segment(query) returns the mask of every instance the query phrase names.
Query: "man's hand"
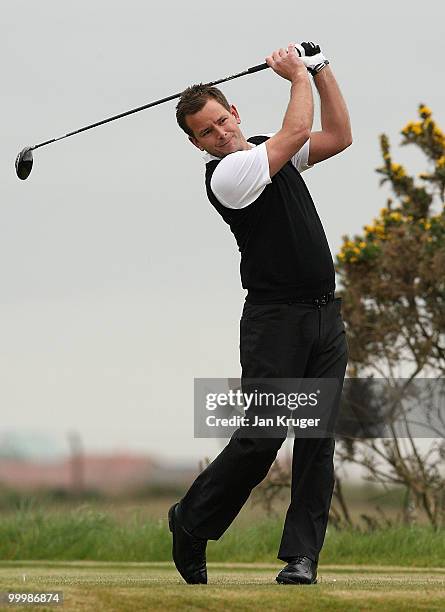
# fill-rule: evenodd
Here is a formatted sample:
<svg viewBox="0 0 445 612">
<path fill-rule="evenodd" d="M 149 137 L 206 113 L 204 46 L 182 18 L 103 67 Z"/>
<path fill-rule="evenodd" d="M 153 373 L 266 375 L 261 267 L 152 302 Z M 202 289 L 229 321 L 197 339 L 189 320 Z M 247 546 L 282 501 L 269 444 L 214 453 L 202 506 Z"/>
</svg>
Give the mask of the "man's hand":
<svg viewBox="0 0 445 612">
<path fill-rule="evenodd" d="M 319 45 L 316 45 L 312 42 L 303 42 L 295 46 L 296 51 L 300 56 L 308 71 L 314 76 L 324 68 L 329 62 L 322 53 Z"/>
<path fill-rule="evenodd" d="M 266 63 L 280 76 L 292 82 L 299 79 L 304 78 L 307 73 L 305 65 L 301 59 L 294 43 L 290 43 L 287 50 L 282 48 L 273 52 L 271 56 L 266 57 Z"/>
</svg>

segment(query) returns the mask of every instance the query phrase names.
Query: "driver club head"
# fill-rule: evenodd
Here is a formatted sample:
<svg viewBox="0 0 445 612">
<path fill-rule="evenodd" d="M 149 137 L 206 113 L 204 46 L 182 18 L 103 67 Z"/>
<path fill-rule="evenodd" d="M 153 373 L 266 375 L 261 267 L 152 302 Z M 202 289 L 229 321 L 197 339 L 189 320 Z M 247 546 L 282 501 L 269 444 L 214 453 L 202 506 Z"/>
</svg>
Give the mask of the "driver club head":
<svg viewBox="0 0 445 612">
<path fill-rule="evenodd" d="M 25 181 L 28 177 L 32 169 L 33 163 L 32 147 L 25 147 L 17 156 L 15 162 L 16 171 L 18 178 Z"/>
</svg>

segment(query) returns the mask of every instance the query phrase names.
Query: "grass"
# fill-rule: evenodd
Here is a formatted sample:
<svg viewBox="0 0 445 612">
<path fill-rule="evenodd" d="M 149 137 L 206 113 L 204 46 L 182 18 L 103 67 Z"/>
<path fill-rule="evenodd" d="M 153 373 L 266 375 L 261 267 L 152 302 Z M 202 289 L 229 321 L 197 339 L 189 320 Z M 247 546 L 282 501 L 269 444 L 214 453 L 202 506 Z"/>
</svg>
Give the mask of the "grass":
<svg viewBox="0 0 445 612">
<path fill-rule="evenodd" d="M 125 521 L 118 520 L 111 514 L 84 507 L 76 510 L 61 512 L 48 512 L 43 508 L 24 508 L 0 518 L 0 560 L 46 560 L 73 561 L 77 560 L 131 562 L 169 562 L 171 558 L 171 535 L 168 530 L 166 518 L 154 519 L 136 514 L 127 517 Z M 406 566 L 445 567 L 445 530 L 435 531 L 427 526 L 399 526 L 366 533 L 350 530 L 337 531 L 329 527 L 320 562 L 327 564 L 341 564 L 364 565 L 370 564 Z M 218 542 L 210 541 L 208 547 L 208 560 L 214 562 L 259 562 L 274 563 L 281 536 L 282 520 L 261 517 L 249 523 L 235 523 Z"/>
<path fill-rule="evenodd" d="M 176 572 L 171 563 L 149 563 L 139 564 L 80 562 L 18 562 L 0 562 L 0 591 L 14 590 L 25 591 L 60 590 L 64 593 L 64 610 L 69 612 L 107 610 L 119 612 L 160 611 L 239 611 L 255 609 L 260 610 L 319 610 L 348 612 L 379 611 L 403 612 L 424 610 L 431 612 L 445 609 L 444 574 L 442 570 L 421 568 L 415 570 L 399 567 L 390 569 L 381 567 L 351 568 L 321 565 L 319 569 L 319 584 L 309 586 L 277 585 L 274 579 L 281 566 L 278 562 L 273 564 L 209 564 L 209 585 L 186 585 Z M 33 607 L 40 610 L 44 607 Z"/>
</svg>

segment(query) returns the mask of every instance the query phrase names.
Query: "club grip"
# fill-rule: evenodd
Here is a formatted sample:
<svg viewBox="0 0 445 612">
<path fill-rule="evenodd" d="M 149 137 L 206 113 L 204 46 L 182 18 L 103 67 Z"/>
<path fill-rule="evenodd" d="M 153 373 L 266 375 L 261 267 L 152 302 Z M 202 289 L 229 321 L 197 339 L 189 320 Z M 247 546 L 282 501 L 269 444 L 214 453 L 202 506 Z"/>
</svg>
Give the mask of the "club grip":
<svg viewBox="0 0 445 612">
<path fill-rule="evenodd" d="M 261 64 L 248 68 L 247 72 L 249 73 L 253 73 L 259 71 L 269 68 L 268 64 L 266 63 L 262 63 L 264 64 Z"/>
</svg>

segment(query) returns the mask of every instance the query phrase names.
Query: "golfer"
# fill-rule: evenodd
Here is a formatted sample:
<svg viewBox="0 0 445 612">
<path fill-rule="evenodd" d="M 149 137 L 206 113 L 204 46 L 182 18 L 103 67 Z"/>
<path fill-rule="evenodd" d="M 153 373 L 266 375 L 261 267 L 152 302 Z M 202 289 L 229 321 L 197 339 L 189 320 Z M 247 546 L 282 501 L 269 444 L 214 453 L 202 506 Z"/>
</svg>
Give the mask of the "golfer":
<svg viewBox="0 0 445 612">
<path fill-rule="evenodd" d="M 237 108 L 229 104 L 220 89 L 200 84 L 190 87 L 182 93 L 176 109 L 177 121 L 195 147 L 203 151 L 206 165 L 206 188 L 209 201 L 234 233 L 241 255 L 241 282 L 247 293 L 240 325 L 240 355 L 243 382 L 246 378 L 335 378 L 340 382 L 338 395 L 334 399 L 334 414 L 338 409 L 347 362 L 347 345 L 341 313 L 341 299 L 335 296 L 335 271 L 328 243 L 313 201 L 301 175 L 308 168 L 341 152 L 353 142 L 347 108 L 330 66 L 317 44 L 301 43 L 274 51 L 265 61 L 277 75 L 290 82 L 290 98 L 280 130 L 274 134 L 260 134 L 246 140 L 239 126 L 241 121 Z M 220 538 L 240 511 L 254 487 L 265 478 L 285 437 L 245 437 L 239 428 L 216 459 L 198 476 L 182 499 L 169 510 L 169 525 L 173 535 L 173 558 L 178 571 L 187 583 L 207 583 L 206 540 Z M 293 584 L 316 583 L 318 559 L 325 535 L 334 483 L 333 457 L 335 442 L 332 437 L 295 437 L 293 446 L 291 500 L 285 520 L 278 558 L 286 564 L 275 579 L 280 583 Z M 322 131 L 312 132 L 313 112 L 312 77 L 320 95 Z M 334 194 L 330 204 L 338 210 L 344 207 L 339 194 Z"/>
</svg>

